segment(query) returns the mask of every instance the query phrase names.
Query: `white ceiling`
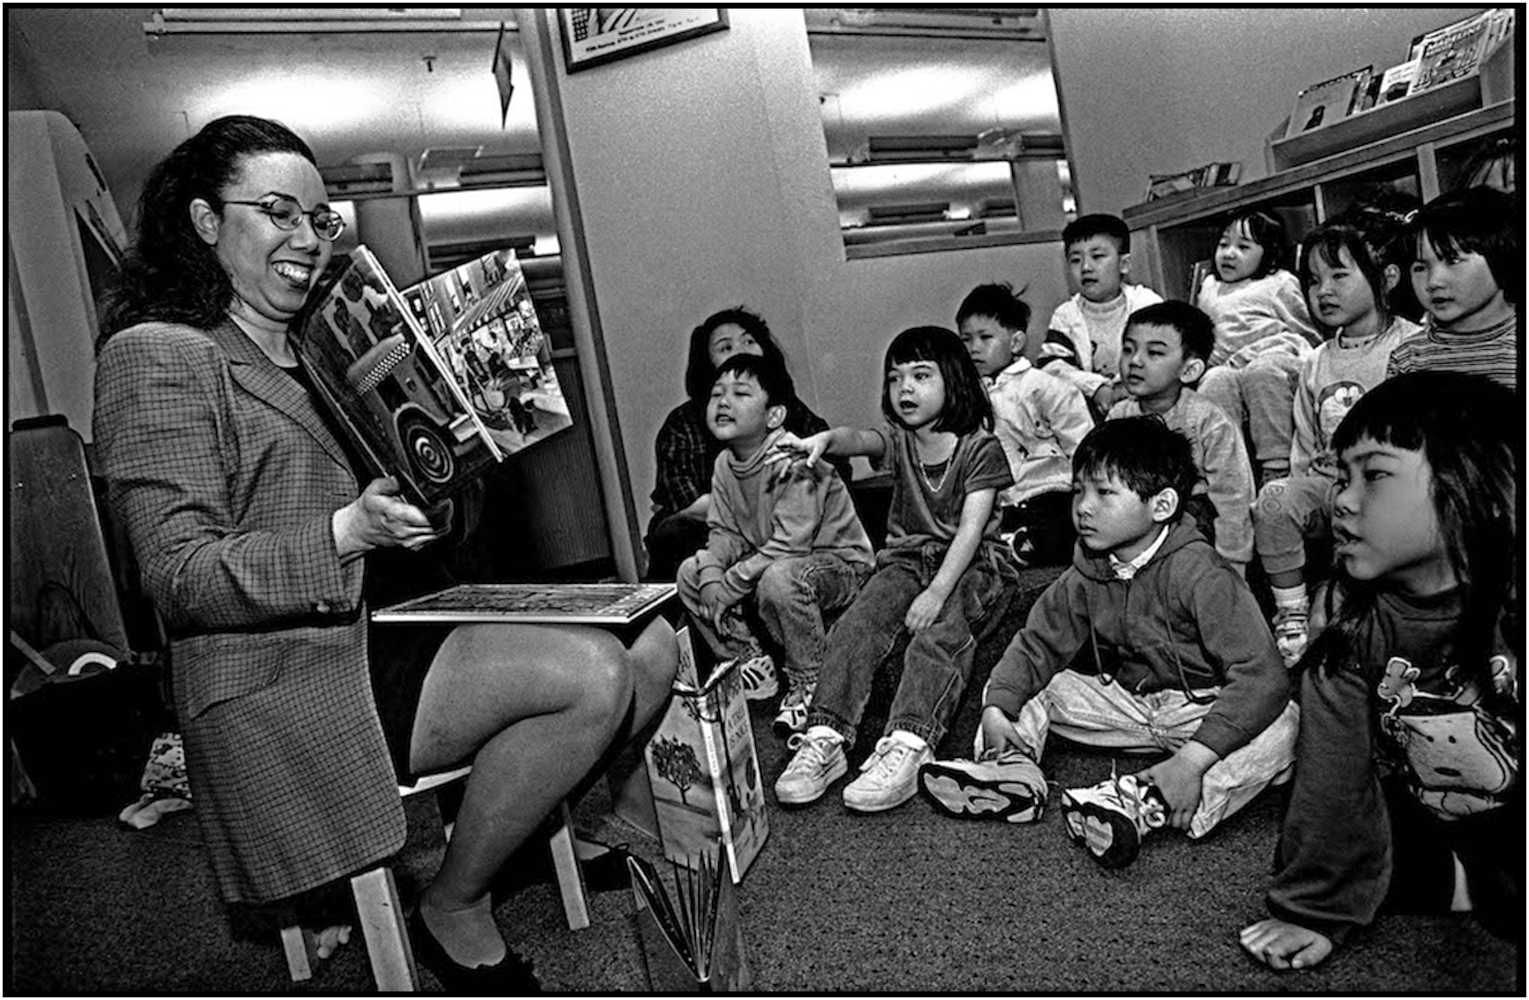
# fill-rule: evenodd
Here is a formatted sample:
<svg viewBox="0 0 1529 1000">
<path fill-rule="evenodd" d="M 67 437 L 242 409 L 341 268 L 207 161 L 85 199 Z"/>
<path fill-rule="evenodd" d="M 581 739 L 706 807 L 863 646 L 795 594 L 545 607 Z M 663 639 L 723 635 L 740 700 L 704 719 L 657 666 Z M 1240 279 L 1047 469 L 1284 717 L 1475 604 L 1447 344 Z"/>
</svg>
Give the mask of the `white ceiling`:
<svg viewBox="0 0 1529 1000">
<path fill-rule="evenodd" d="M 166 152 L 216 116 L 240 111 L 280 119 L 308 140 L 322 166 L 337 165 L 368 154 L 397 154 L 413 162 L 428 147 L 481 146 L 485 155 L 539 152 L 533 109 L 518 33 L 509 34 L 516 92 L 503 126 L 492 68 L 496 32 L 169 35 L 150 39 L 142 29 L 159 7 L 6 7 L 8 81 L 67 114 L 82 130 L 126 218 L 145 174 Z M 839 162 L 871 135 L 972 134 L 995 125 L 1027 131 L 1060 132 L 1055 93 L 1043 44 L 943 38 L 875 38 L 815 33 L 811 37 L 831 155 Z M 504 228 L 494 208 L 479 201 L 460 219 L 443 205 L 437 215 L 456 220 L 426 224 Z M 510 7 L 463 7 L 462 20 L 481 25 L 513 24 Z M 474 238 L 473 234 L 454 232 L 428 237 L 451 241 Z M 938 128 L 920 123 L 930 112 L 942 116 Z M 550 202 L 536 228 L 551 229 Z"/>
</svg>

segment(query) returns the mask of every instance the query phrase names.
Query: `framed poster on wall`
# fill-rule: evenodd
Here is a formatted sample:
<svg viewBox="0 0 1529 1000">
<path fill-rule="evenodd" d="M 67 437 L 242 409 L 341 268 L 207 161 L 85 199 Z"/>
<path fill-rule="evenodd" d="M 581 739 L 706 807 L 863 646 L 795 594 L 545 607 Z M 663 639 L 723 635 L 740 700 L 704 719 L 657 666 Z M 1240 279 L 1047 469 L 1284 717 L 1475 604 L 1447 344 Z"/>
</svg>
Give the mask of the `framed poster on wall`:
<svg viewBox="0 0 1529 1000">
<path fill-rule="evenodd" d="M 702 35 L 727 29 L 728 22 L 725 8 L 558 8 L 566 69 L 571 73 Z"/>
</svg>

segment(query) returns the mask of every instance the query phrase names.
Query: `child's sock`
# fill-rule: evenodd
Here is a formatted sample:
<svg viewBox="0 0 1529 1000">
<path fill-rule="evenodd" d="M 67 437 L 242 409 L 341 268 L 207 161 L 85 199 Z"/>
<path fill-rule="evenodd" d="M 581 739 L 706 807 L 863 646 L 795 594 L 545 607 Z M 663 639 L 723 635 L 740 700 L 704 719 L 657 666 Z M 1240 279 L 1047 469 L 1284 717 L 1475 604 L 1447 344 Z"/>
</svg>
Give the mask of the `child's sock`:
<svg viewBox="0 0 1529 1000">
<path fill-rule="evenodd" d="M 1271 587 L 1276 608 L 1290 610 L 1305 614 L 1309 612 L 1309 601 L 1304 583 L 1296 586 L 1287 588 L 1277 587 Z"/>
<path fill-rule="evenodd" d="M 824 725 L 815 725 L 808 728 L 805 734 L 807 740 L 828 739 L 837 744 L 843 742 L 843 736 L 831 727 Z"/>
<path fill-rule="evenodd" d="M 906 730 L 894 729 L 888 735 L 917 751 L 922 751 L 928 748 L 928 742 L 921 737 Z"/>
</svg>

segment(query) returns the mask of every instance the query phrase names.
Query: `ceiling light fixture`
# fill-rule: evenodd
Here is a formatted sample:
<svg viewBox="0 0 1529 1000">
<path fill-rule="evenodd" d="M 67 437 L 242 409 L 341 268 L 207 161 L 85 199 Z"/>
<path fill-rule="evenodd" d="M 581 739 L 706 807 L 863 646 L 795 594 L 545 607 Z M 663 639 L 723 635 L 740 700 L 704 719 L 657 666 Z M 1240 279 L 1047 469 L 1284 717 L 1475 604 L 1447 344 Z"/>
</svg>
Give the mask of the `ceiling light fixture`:
<svg viewBox="0 0 1529 1000">
<path fill-rule="evenodd" d="M 152 39 L 173 35 L 240 34 L 307 34 L 405 32 L 499 32 L 502 22 L 463 21 L 461 8 L 291 7 L 168 7 L 155 9 L 150 21 L 141 24 L 145 35 Z"/>
</svg>

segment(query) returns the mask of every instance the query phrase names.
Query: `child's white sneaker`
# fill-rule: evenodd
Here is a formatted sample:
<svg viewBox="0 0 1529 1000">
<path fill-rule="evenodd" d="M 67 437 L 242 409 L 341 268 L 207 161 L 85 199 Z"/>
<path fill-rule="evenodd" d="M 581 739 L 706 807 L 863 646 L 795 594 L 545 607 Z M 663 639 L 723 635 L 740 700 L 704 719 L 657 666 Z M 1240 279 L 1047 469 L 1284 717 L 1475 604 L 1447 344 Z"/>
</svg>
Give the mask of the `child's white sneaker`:
<svg viewBox="0 0 1529 1000">
<path fill-rule="evenodd" d="M 1167 825 L 1166 804 L 1155 786 L 1139 783 L 1134 774 L 1108 778 L 1093 787 L 1063 790 L 1061 806 L 1067 834 L 1073 840 L 1083 844 L 1101 865 L 1112 868 L 1128 865 L 1137 857 L 1142 839 L 1149 831 Z"/>
<path fill-rule="evenodd" d="M 808 713 L 816 684 L 807 685 L 791 685 L 781 703 L 773 724 L 774 730 L 778 736 L 789 737 L 793 734 L 802 732 L 806 729 Z"/>
<path fill-rule="evenodd" d="M 831 783 L 844 775 L 848 768 L 841 737 L 825 727 L 815 727 L 806 734 L 793 735 L 788 742 L 788 748 L 796 752 L 775 784 L 775 792 L 778 802 L 787 805 L 804 805 L 819 799 Z"/>
<path fill-rule="evenodd" d="M 747 700 L 754 701 L 767 700 L 776 696 L 780 690 L 774 661 L 764 652 L 757 652 L 752 655 L 740 658 L 736 661 L 744 695 Z"/>
<path fill-rule="evenodd" d="M 873 753 L 861 766 L 861 774 L 843 789 L 843 801 L 847 808 L 862 812 L 875 812 L 893 809 L 917 794 L 919 766 L 933 760 L 933 754 L 926 743 L 921 749 L 893 734 L 879 740 Z"/>
<path fill-rule="evenodd" d="M 920 788 L 926 798 L 940 811 L 959 818 L 998 819 L 1013 823 L 1028 823 L 1038 820 L 1045 809 L 1048 784 L 1038 764 L 1022 751 L 1015 749 L 1001 755 L 990 753 L 975 761 L 964 759 L 932 761 L 919 769 Z"/>
<path fill-rule="evenodd" d="M 1272 629 L 1277 648 L 1284 664 L 1288 668 L 1293 667 L 1303 654 L 1309 639 L 1309 612 L 1292 608 L 1280 608 L 1272 619 Z"/>
</svg>

